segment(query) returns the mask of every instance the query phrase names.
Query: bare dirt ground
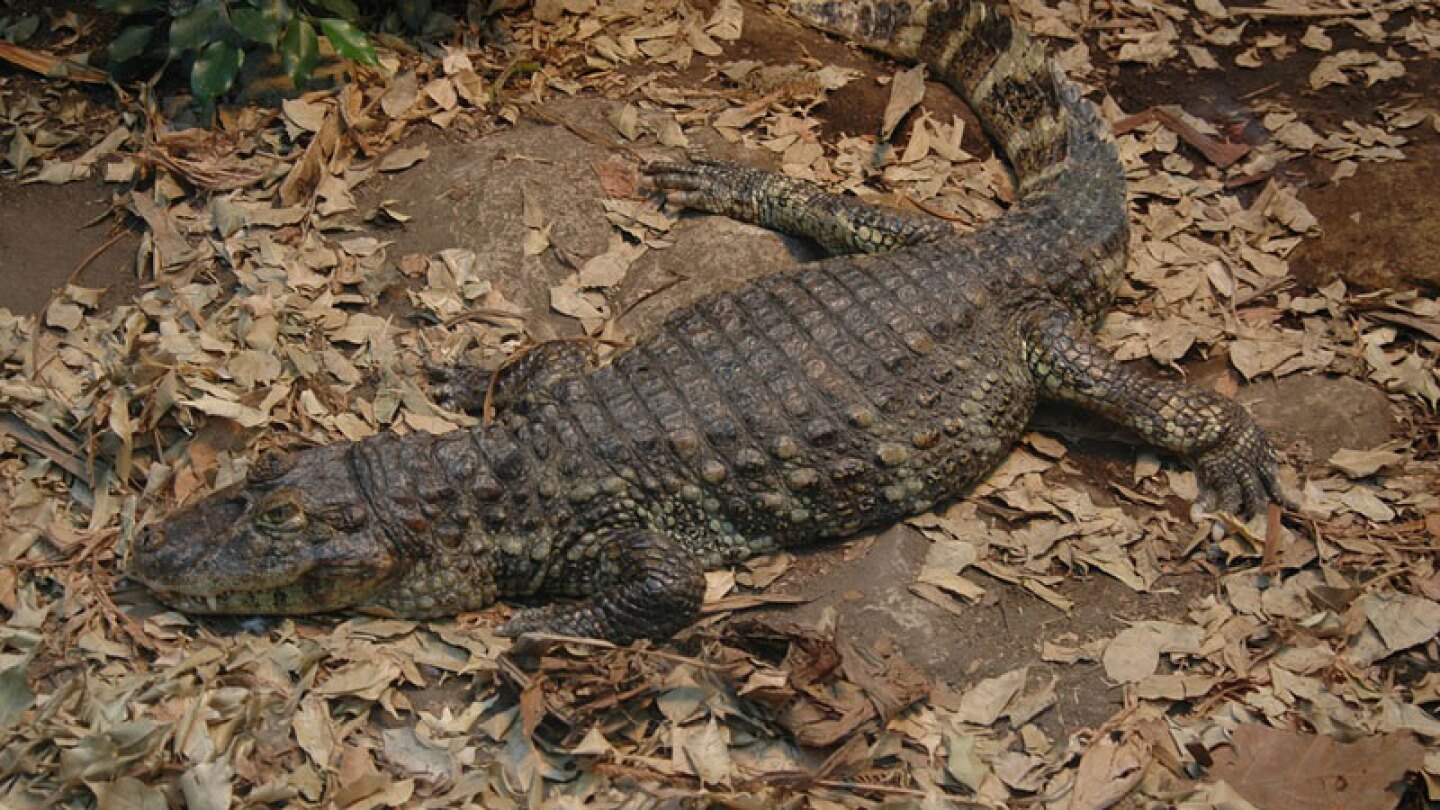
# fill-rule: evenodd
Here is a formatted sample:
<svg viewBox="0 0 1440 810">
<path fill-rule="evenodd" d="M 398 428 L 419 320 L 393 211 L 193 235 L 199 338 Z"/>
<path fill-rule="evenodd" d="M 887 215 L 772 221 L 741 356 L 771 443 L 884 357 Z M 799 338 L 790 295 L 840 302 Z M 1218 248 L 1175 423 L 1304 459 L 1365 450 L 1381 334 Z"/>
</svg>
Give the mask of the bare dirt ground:
<svg viewBox="0 0 1440 810">
<path fill-rule="evenodd" d="M 1436 642 L 1429 636 L 1360 662 L 1340 657 L 1361 627 L 1321 629 L 1304 623 L 1356 619 L 1352 599 L 1404 581 L 1406 597 L 1434 606 L 1440 587 L 1432 570 L 1440 525 L 1434 502 L 1416 494 L 1434 482 L 1439 451 L 1433 401 L 1406 389 L 1403 370 L 1386 381 L 1368 365 L 1356 313 L 1377 311 L 1376 323 L 1398 331 L 1399 345 L 1435 362 L 1434 296 L 1440 290 L 1440 258 L 1432 234 L 1440 231 L 1440 117 L 1404 129 L 1403 160 L 1345 161 L 1319 144 L 1275 164 L 1222 175 L 1207 166 L 1207 158 L 1153 125 L 1134 138 L 1163 145 L 1132 162 L 1132 179 L 1149 184 L 1147 169 L 1221 180 L 1239 206 L 1256 204 L 1274 183 L 1292 190 L 1317 221 L 1314 227 L 1267 234 L 1268 243 L 1285 242 L 1279 281 L 1208 308 L 1227 327 L 1209 334 L 1200 315 L 1185 311 L 1196 347 L 1169 358 L 1170 334 L 1138 334 L 1134 324 L 1149 318 L 1173 324 L 1171 287 L 1140 282 L 1125 296 L 1108 338 L 1131 362 L 1230 392 L 1255 412 L 1302 481 L 1333 477 L 1336 453 L 1399 455 L 1379 467 L 1406 470 L 1401 495 L 1347 501 L 1355 510 L 1289 518 L 1296 546 L 1319 549 L 1310 558 L 1268 570 L 1245 591 L 1239 578 L 1259 564 L 1258 550 L 1233 539 L 1211 545 L 1189 525 L 1183 467 L 1137 454 L 1125 436 L 1063 410 L 1045 409 L 1017 463 L 1039 461 L 949 512 L 948 525 L 903 525 L 877 536 L 802 552 L 767 568 L 740 570 L 740 584 L 766 583 L 762 593 L 799 596 L 801 605 L 720 613 L 680 646 L 687 660 L 713 665 L 743 647 L 765 662 L 765 650 L 730 641 L 722 654 L 707 646 L 750 619 L 822 628 L 843 655 L 865 654 L 908 663 L 929 684 L 923 699 L 905 715 L 886 709 L 876 693 L 865 692 L 884 720 L 857 721 L 849 730 L 870 747 L 862 752 L 838 737 L 813 746 L 795 728 L 841 722 L 829 716 L 787 716 L 804 700 L 764 704 L 765 687 L 756 687 L 762 704 L 776 712 L 733 727 L 723 711 L 696 726 L 684 689 L 697 690 L 719 706 L 738 699 L 690 671 L 653 672 L 628 660 L 557 648 L 528 676 L 495 664 L 504 645 L 487 633 L 494 616 L 471 617 L 423 636 L 405 623 L 196 621 L 192 626 L 119 579 L 98 579 L 129 619 L 107 619 L 106 630 L 79 629 L 98 619 L 58 610 L 35 629 L 66 615 L 102 679 L 136 650 L 124 627 L 138 621 L 165 641 L 146 650 L 153 673 L 168 667 L 181 702 L 167 703 L 160 730 L 107 731 L 110 756 L 126 761 L 127 744 L 153 758 L 153 767 L 94 769 L 87 778 L 81 761 L 97 743 L 78 729 L 57 754 L 36 739 L 6 750 L 39 752 L 40 767 L 0 761 L 0 798 L 20 807 L 51 798 L 72 806 L 160 806 L 136 782 L 161 784 L 170 806 L 224 806 L 233 800 L 219 783 L 243 784 L 234 804 L 303 802 L 341 806 L 407 806 L 432 797 L 436 806 L 505 806 L 528 793 L 583 805 L 707 800 L 752 807 L 783 797 L 795 807 L 972 802 L 980 806 L 1109 806 L 1079 800 L 1077 784 L 1127 785 L 1127 794 L 1152 762 L 1164 763 L 1184 776 L 1199 777 L 1212 760 L 1205 731 L 1175 733 L 1177 755 L 1139 732 L 1148 741 L 1134 768 L 1112 765 L 1107 778 L 1075 776 L 1076 762 L 1101 746 L 1103 728 L 1117 735 L 1156 701 L 1164 706 L 1154 717 L 1176 727 L 1238 699 L 1242 709 L 1226 709 L 1234 721 L 1268 718 L 1291 731 L 1320 732 L 1344 739 L 1414 732 L 1433 744 L 1436 727 Z M 891 96 L 892 65 L 746 6 L 743 31 L 722 49 L 673 72 L 641 58 L 572 96 L 552 93 L 542 103 L 511 107 L 513 123 L 444 129 L 420 123 L 391 148 L 391 154 L 412 150 L 416 164 L 403 170 L 366 173 L 348 189 L 321 189 L 317 232 L 350 247 L 304 269 L 310 256 L 334 248 L 279 216 L 257 257 L 270 250 L 289 257 L 275 269 L 241 264 L 238 280 L 256 290 L 258 278 L 308 291 L 310 312 L 363 312 L 388 319 L 396 331 L 424 335 L 441 359 L 494 365 L 518 343 L 588 332 L 616 339 L 642 334 L 676 306 L 818 255 L 813 246 L 711 216 L 637 226 L 635 211 L 601 204 L 627 159 L 680 153 L 666 125 L 680 120 L 689 149 L 774 169 L 811 161 L 796 158 L 795 146 L 813 142 L 844 155 L 846 138 L 873 139 Z M 1377 47 L 1346 13 L 1324 29 L 1334 37 L 1331 51 L 1300 47 L 1313 13 L 1248 18 L 1236 44 L 1203 42 L 1187 28 L 1181 43 L 1209 47 L 1225 67 L 1198 72 L 1184 56 L 1140 64 L 1114 61 L 1114 47 L 1102 41 L 1121 29 L 1098 26 L 1082 38 L 1094 53 L 1088 82 L 1103 89 L 1125 114 L 1171 104 L 1214 128 L 1216 139 L 1264 149 L 1276 136 L 1262 122 L 1277 110 L 1322 134 L 1379 125 L 1381 112 L 1425 112 L 1440 81 L 1440 62 L 1406 51 L 1404 75 L 1312 89 L 1312 76 L 1328 53 Z M 48 312 L 50 327 L 74 328 L 63 285 L 102 291 L 85 308 L 86 319 L 159 290 L 168 306 L 179 300 L 216 317 L 209 285 L 232 286 L 238 277 L 226 260 L 197 271 L 144 252 L 147 271 L 137 274 L 134 256 L 168 220 L 133 213 L 119 229 L 102 216 L 126 186 L 90 180 L 60 185 L 18 184 L 13 172 L 0 176 L 0 305 L 20 317 Z M 365 359 L 374 346 L 357 325 L 342 359 L 323 362 L 343 382 L 314 383 L 312 398 L 295 404 L 293 427 L 271 432 L 248 419 L 265 398 L 266 382 L 290 381 L 286 373 L 208 372 L 209 383 L 252 375 L 254 383 L 223 408 L 210 402 L 187 421 L 195 442 L 173 441 L 154 451 L 165 472 L 129 476 L 133 489 L 164 500 L 203 491 L 236 468 L 252 445 L 362 435 L 374 427 L 391 368 Z M 963 571 L 975 594 L 917 586 L 954 525 L 961 537 L 1034 525 L 1037 491 L 1076 493 L 1058 524 L 1086 524 L 1087 508 L 1109 520 L 1134 521 L 1121 562 L 1102 555 L 1103 545 L 1059 560 L 1041 572 L 1000 565 Z M 727 138 L 705 123 L 727 106 L 692 105 L 671 90 L 734 90 L 716 72 L 742 60 L 786 66 L 798 57 L 859 72 L 820 103 L 782 109 L 785 115 L 811 122 L 789 141 L 782 125 L 759 137 Z M 1249 660 L 1334 644 L 1333 660 L 1304 671 L 1331 685 L 1348 676 L 1385 693 L 1389 712 L 1409 719 L 1388 725 L 1361 718 L 1352 693 L 1307 692 L 1295 675 L 1260 675 Z M 1205 647 L 1156 647 L 1164 682 L 1123 678 L 1103 650 L 1129 629 L 1207 626 Z M 650 682 L 670 737 L 646 743 L 660 726 L 633 727 L 592 707 L 577 694 L 608 678 L 616 688 Z M 31 552 L 42 536 L 17 533 L 5 545 L 25 562 L 10 569 L 5 606 L 12 620 L 35 612 L 36 592 L 47 601 L 77 587 L 70 579 L 28 584 L 33 562 L 63 559 L 64 553 Z M 941 84 L 927 86 L 923 106 L 932 130 L 957 118 L 969 123 L 957 145 L 982 167 L 991 152 L 972 116 Z M 224 691 L 298 677 L 319 691 L 286 693 L 265 711 L 290 712 L 264 730 L 223 701 L 244 702 Z M 1236 361 L 1236 327 L 1281 325 L 1304 348 L 1249 375 L 1249 349 Z M 1281 610 L 1258 622 L 1242 608 L 1227 620 L 1206 624 L 1206 616 L 1304 576 L 1309 608 Z M 615 252 L 617 224 L 648 249 L 625 254 L 624 274 L 602 289 L 575 286 L 574 275 L 591 257 Z M 87 516 L 79 512 L 57 550 L 103 561 L 112 573 L 117 533 L 83 535 Z M 1437 763 L 1427 763 L 1429 776 L 1411 776 L 1407 787 L 1354 798 L 1347 806 L 1424 806 L 1428 778 L 1433 800 Z M 248 328 L 280 308 L 254 295 L 234 306 L 246 312 L 228 336 L 248 352 L 270 351 Z M 788 761 L 790 769 L 809 770 L 789 791 L 782 780 L 756 781 L 715 771 L 715 761 L 745 763 L 738 772 L 757 773 L 768 756 Z M 449 339 L 425 330 L 498 310 L 524 313 L 521 319 L 500 318 L 487 324 L 493 331 Z M 957 170 L 983 202 L 962 211 L 962 228 L 994 207 L 997 175 Z M 57 677 L 77 662 L 53 661 L 26 671 L 27 690 L 45 698 L 70 681 Z M 132 450 L 132 440 L 94 433 L 39 438 L 65 447 L 65 438 L 92 442 L 107 459 Z M 288 783 L 259 764 L 259 752 L 316 764 Z M 1255 808 L 1323 806 L 1295 785 L 1282 804 L 1275 794 L 1245 793 Z M 224 195 L 199 195 L 177 205 L 172 222 L 204 219 Z M 526 749 L 528 737 L 545 714 L 518 694 L 535 695 L 549 688 L 547 744 Z M 1435 22 L 1425 4 L 1384 15 L 1384 29 Z M 151 518 L 150 504 L 116 498 L 109 515 L 127 524 Z M 403 639 L 382 672 L 360 667 L 372 643 Z M 37 81 L 0 72 L 0 98 L 12 107 Z M 34 440 L 6 454 L 25 461 L 10 468 L 26 480 L 39 479 Z M 1136 210 L 1146 218 L 1143 230 L 1163 233 L 1161 205 L 1137 192 Z M 208 223 L 187 234 L 229 249 L 227 240 L 243 232 Z M 870 178 L 887 200 L 917 194 L 892 174 Z M 1234 668 L 1227 676 L 1182 664 L 1213 653 Z M 945 717 L 1003 729 L 977 743 Z M 283 338 L 334 319 L 285 320 L 277 328 Z M 174 735 L 169 760 L 139 738 L 150 734 Z M 205 736 L 183 726 L 226 717 L 230 729 Z M 1337 357 L 1297 370 L 1284 367 L 1344 344 Z M 791 635 L 789 654 L 780 656 L 793 676 L 797 649 L 820 642 Z M 1159 794 L 1132 794 L 1123 806 L 1171 806 Z M 454 301 L 422 302 L 419 295 L 440 280 Z M 899 153 L 917 135 L 914 117 L 893 136 Z M 910 672 L 897 664 L 883 671 L 894 695 Z M 991 713 L 977 706 L 986 691 L 1011 689 Z M 1193 806 L 1247 806 L 1232 797 L 1195 797 Z M 33 507 L 34 492 L 8 494 L 15 514 Z M 503 773 L 484 789 L 469 781 L 492 764 Z M 134 396 L 178 398 L 144 379 Z M 832 710 L 853 681 L 826 682 Z M 780 727 L 777 746 L 738 752 Z M 115 427 L 114 411 L 93 414 L 93 428 Z M 1332 543 L 1342 547 L 1335 568 L 1355 575 L 1348 580 L 1331 574 Z M 314 664 L 327 653 L 336 656 L 328 681 Z M 292 128 L 324 131 L 291 109 Z M 210 388 L 190 389 L 192 403 L 221 396 Z M 88 351 L 80 340 L 46 346 L 57 351 Z M 489 746 L 465 747 L 457 739 L 488 734 Z M 166 361 L 187 364 L 185 349 L 168 346 Z M 440 661 L 467 649 L 473 658 L 459 667 Z M 1345 593 L 1327 617 L 1320 596 Z M 1196 233 L 1223 243 L 1225 230 L 1200 227 Z M 1400 745 L 1380 754 L 1400 761 L 1413 753 Z M 819 179 L 853 188 L 853 176 L 833 175 Z M 425 420 L 395 421 L 406 429 L 432 429 Z M 1370 553 L 1391 563 L 1388 573 L 1370 566 Z M 1253 751 L 1286 751 L 1279 743 L 1255 744 Z M 1244 253 L 1263 276 L 1269 262 Z M 67 779 L 45 780 L 44 772 L 62 768 Z M 112 701 L 129 694 L 122 685 L 105 693 Z M 1410 619 L 1428 627 L 1423 606 Z M 925 776 L 920 760 L 941 763 Z M 1196 204 L 1221 206 L 1216 194 Z M 276 353 L 303 369 L 295 354 Z"/>
<path fill-rule="evenodd" d="M 132 235 L 111 244 L 110 188 L 97 181 L 59 186 L 0 184 L 0 248 L 3 252 L 4 307 L 20 314 L 42 312 L 55 292 L 62 289 L 67 282 L 107 289 L 107 303 L 131 299 L 139 286 L 134 271 L 134 257 L 139 238 Z M 86 259 L 99 253 L 87 263 Z"/>
</svg>

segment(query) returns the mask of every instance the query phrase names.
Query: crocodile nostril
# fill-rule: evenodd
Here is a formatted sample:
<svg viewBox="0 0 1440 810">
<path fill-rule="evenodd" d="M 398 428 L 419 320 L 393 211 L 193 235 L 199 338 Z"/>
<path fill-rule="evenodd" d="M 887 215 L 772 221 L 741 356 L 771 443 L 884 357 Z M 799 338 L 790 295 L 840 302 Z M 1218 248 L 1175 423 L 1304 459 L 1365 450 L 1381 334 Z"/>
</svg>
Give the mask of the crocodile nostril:
<svg viewBox="0 0 1440 810">
<path fill-rule="evenodd" d="M 135 547 L 138 549 L 151 549 L 157 547 L 163 543 L 163 533 L 156 530 L 153 526 L 148 525 L 138 529 L 135 539 Z"/>
<path fill-rule="evenodd" d="M 216 506 L 216 518 L 225 525 L 232 525 L 240 522 L 244 517 L 249 506 L 248 498 L 241 496 L 227 499 Z"/>
</svg>

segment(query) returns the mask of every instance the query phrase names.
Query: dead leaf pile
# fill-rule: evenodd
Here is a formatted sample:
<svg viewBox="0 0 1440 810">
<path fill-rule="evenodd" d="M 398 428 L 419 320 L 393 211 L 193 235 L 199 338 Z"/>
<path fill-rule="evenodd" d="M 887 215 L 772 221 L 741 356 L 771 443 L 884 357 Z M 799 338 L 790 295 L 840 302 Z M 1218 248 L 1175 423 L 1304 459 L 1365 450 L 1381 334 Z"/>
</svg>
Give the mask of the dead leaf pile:
<svg viewBox="0 0 1440 810">
<path fill-rule="evenodd" d="M 909 522 L 930 541 L 911 592 L 963 620 L 1008 592 L 1058 616 L 1074 611 L 1086 576 L 1108 577 L 1139 593 L 1172 593 L 1177 577 L 1205 584 L 1161 619 L 1122 616 L 1108 632 L 1009 639 L 1034 655 L 1005 672 L 922 674 L 887 637 L 862 645 L 829 615 L 811 628 L 735 612 L 802 597 L 764 592 L 796 567 L 784 553 L 710 575 L 706 619 L 670 644 L 624 648 L 573 638 L 496 639 L 496 612 L 425 623 L 372 618 L 193 621 L 163 608 L 117 573 L 130 535 L 172 507 L 242 477 L 257 451 L 406 431 L 446 432 L 475 422 L 434 402 L 426 374 L 457 362 L 491 369 L 542 334 L 583 332 L 609 347 L 619 338 L 613 292 L 639 264 L 672 246 L 676 216 L 637 196 L 629 160 L 715 143 L 831 188 L 930 212 L 970 229 L 1013 201 L 1011 178 L 961 118 L 937 113 L 920 70 L 829 65 L 807 57 L 736 59 L 731 49 L 762 11 L 733 2 L 546 0 L 481 40 L 469 34 L 424 52 L 382 50 L 381 67 L 269 109 L 227 109 L 209 130 L 164 120 L 158 112 L 109 112 L 58 84 L 21 97 L 0 81 L 4 173 L 23 182 L 110 181 L 118 208 L 143 225 L 136 299 L 102 308 L 101 291 L 71 284 L 35 317 L 0 311 L 0 607 L 0 803 L 8 807 L 613 807 L 705 801 L 745 807 L 1017 806 L 1395 807 L 1397 782 L 1440 801 L 1440 643 L 1440 479 L 1433 420 L 1440 394 L 1440 305 L 1432 295 L 1299 284 L 1290 261 L 1321 225 L 1301 199 L 1294 172 L 1344 185 L 1368 162 L 1399 160 L 1440 121 L 1424 104 L 1380 105 L 1366 121 L 1318 117 L 1266 93 L 1235 101 L 1234 117 L 1171 106 L 1129 111 L 1104 98 L 1130 180 L 1134 229 L 1128 278 L 1100 337 L 1122 357 L 1177 371 L 1223 356 L 1218 390 L 1306 375 L 1344 376 L 1379 388 L 1409 434 L 1378 447 L 1345 447 L 1302 466 L 1299 517 L 1197 526 L 1184 513 L 1199 494 L 1194 474 L 1147 451 L 1123 450 L 1128 477 L 1097 476 L 1069 451 L 1079 443 L 1117 446 L 1113 429 L 1080 419 L 1045 422 L 966 500 Z M 1440 49 L 1435 21 L 1375 1 L 1320 9 L 1303 2 L 1052 4 L 1025 1 L 1011 5 L 1071 74 L 1103 86 L 1107 71 L 1188 60 L 1200 74 L 1305 59 L 1304 85 L 1319 95 L 1406 82 L 1408 65 Z M 362 207 L 362 186 L 434 159 L 420 128 L 473 137 L 528 117 L 556 124 L 618 156 L 594 167 L 609 197 L 594 202 L 612 231 L 590 255 L 573 255 L 541 193 L 524 190 L 522 256 L 558 261 L 546 312 L 526 311 L 506 295 L 516 273 L 461 245 L 397 257 L 389 234 L 411 221 L 403 199 Z M 1056 718 L 1059 679 L 1083 670 L 1125 708 L 1093 729 Z M 824 104 L 858 83 L 884 88 L 884 111 L 837 137 L 823 123 Z M 600 127 L 586 130 L 547 113 L 549 100 L 594 95 L 612 103 Z"/>
</svg>

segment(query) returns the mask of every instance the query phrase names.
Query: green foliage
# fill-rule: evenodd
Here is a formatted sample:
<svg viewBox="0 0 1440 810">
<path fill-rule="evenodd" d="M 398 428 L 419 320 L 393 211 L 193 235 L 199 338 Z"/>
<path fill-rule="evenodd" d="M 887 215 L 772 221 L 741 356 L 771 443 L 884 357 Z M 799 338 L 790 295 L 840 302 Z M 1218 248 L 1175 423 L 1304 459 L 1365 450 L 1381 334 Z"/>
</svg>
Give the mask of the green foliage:
<svg viewBox="0 0 1440 810">
<path fill-rule="evenodd" d="M 247 58 L 278 53 L 282 67 L 298 87 L 304 87 L 319 60 L 322 35 L 338 55 L 371 66 L 379 62 L 368 36 L 355 24 L 361 13 L 352 0 L 317 0 L 295 3 L 277 0 L 95 0 L 101 10 L 126 16 L 125 24 L 110 44 L 107 52 L 114 67 L 125 73 L 156 62 L 188 69 L 191 89 L 197 100 L 206 106 L 233 87 Z"/>
<path fill-rule="evenodd" d="M 304 20 L 296 20 L 289 25 L 281 42 L 281 51 L 284 69 L 298 85 L 303 77 L 308 76 L 319 56 L 318 38 L 312 24 Z"/>
</svg>

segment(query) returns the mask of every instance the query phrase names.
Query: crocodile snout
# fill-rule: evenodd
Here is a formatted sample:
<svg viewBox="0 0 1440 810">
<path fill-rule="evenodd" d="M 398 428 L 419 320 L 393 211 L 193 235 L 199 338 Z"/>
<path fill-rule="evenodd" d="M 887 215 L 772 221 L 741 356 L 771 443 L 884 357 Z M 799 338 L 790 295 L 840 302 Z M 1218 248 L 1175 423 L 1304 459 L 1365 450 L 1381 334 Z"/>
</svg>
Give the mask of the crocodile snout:
<svg viewBox="0 0 1440 810">
<path fill-rule="evenodd" d="M 143 579 L 160 579 L 171 580 L 184 577 L 189 569 L 203 556 L 214 550 L 220 540 L 232 535 L 245 516 L 248 502 L 243 494 L 237 493 L 232 496 L 203 502 L 177 512 L 161 522 L 144 526 L 137 530 L 132 541 L 131 570 Z"/>
<path fill-rule="evenodd" d="M 163 568 L 160 562 L 166 540 L 164 529 L 157 525 L 147 525 L 137 530 L 132 540 L 130 557 L 128 563 L 128 575 L 143 582 L 149 583 L 154 581 Z"/>
</svg>

